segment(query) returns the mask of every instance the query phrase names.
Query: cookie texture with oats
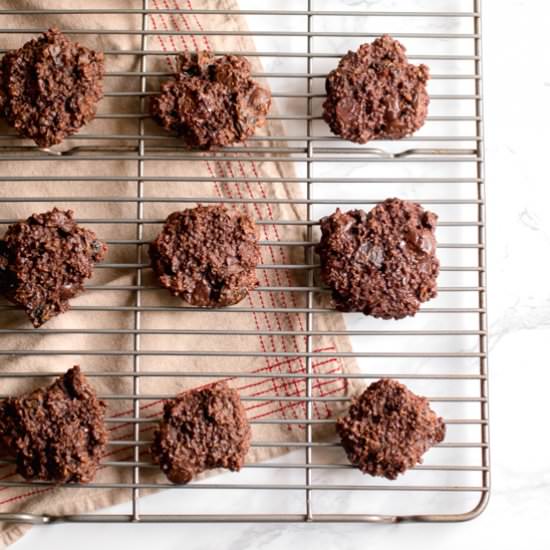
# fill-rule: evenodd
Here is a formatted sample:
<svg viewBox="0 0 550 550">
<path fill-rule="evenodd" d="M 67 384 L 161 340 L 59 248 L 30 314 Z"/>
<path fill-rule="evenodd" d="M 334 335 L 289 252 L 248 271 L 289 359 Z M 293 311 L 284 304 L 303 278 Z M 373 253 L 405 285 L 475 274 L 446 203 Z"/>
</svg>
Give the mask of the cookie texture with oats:
<svg viewBox="0 0 550 550">
<path fill-rule="evenodd" d="M 2 59 L 0 66 L 0 111 L 19 136 L 34 140 L 39 147 L 47 148 L 60 143 L 67 137 L 75 133 L 84 125 L 94 119 L 98 102 L 103 97 L 104 55 L 70 40 L 57 29 L 50 29 L 39 38 L 30 40 L 19 49 L 7 52 Z"/>
<path fill-rule="evenodd" d="M 408 62 L 403 44 L 385 34 L 370 44 L 364 44 L 355 52 L 350 51 L 341 59 L 336 69 L 330 72 L 326 81 L 327 97 L 323 105 L 324 111 L 323 116 L 333 133 L 349 141 L 363 144 L 375 139 L 399 139 L 410 135 L 422 127 L 426 119 L 429 101 L 426 85 L 429 78 L 429 71 L 426 65 L 415 65 Z"/>
<path fill-rule="evenodd" d="M 152 267 L 160 284 L 172 293 L 192 305 L 204 307 L 223 307 L 239 303 L 257 284 L 256 267 L 260 261 L 260 251 L 255 223 L 248 215 L 235 209 L 229 209 L 222 205 L 200 206 L 172 213 L 167 219 L 161 232 L 151 244 L 149 250 Z"/>
<path fill-rule="evenodd" d="M 322 236 L 316 250 L 320 257 L 322 279 L 332 291 L 333 302 L 338 310 L 348 312 L 358 312 L 384 319 L 399 319 L 416 314 L 421 304 L 437 296 L 437 279 L 439 272 L 439 261 L 436 256 L 435 230 L 437 221 L 437 214 L 425 210 L 417 203 L 391 198 L 377 205 L 368 213 L 362 210 L 342 212 L 338 209 L 333 214 L 322 219 L 320 223 Z"/>
<path fill-rule="evenodd" d="M 106 449 L 107 439 L 107 430 L 105 426 L 105 403 L 97 398 L 95 391 L 81 371 L 79 366 L 75 366 L 61 376 L 49 387 L 40 388 L 20 397 L 12 397 L 0 402 L 0 453 L 15 457 L 17 473 L 28 480 L 38 480 L 65 483 L 73 482 L 86 483 L 93 480 Z"/>
<path fill-rule="evenodd" d="M 392 379 L 382 379 L 373 383 L 359 396 L 354 398 L 347 414 L 337 421 L 336 428 L 349 461 L 364 473 L 374 476 L 382 476 L 392 480 L 417 464 L 421 463 L 424 453 L 434 445 L 443 441 L 445 434 L 445 423 L 430 407 L 428 400 L 411 392 L 406 386 Z"/>
<path fill-rule="evenodd" d="M 165 402 L 163 417 L 157 430 L 154 435 L 151 451 L 153 459 L 159 465 L 170 481 L 177 484 L 186 484 L 200 473 L 210 469 L 221 468 L 237 471 L 241 469 L 250 446 L 251 432 L 244 407 L 237 391 L 231 388 L 223 381 L 203 388 L 187 391 L 172 400 Z"/>
<path fill-rule="evenodd" d="M 74 214 L 72 210 L 63 211 L 56 208 L 50 211 L 32 215 L 26 220 L 11 225 L 0 242 L 0 292 L 11 302 L 22 307 L 36 329 L 53 317 L 65 312 L 69 309 L 69 300 L 83 292 L 85 281 L 92 276 L 95 264 L 103 260 L 107 252 L 107 246 L 97 238 L 94 232 L 77 224 L 74 219 Z"/>
<path fill-rule="evenodd" d="M 206 149 L 221 146 L 225 146 L 244 141 L 255 133 L 256 129 L 264 125 L 271 105 L 271 92 L 252 79 L 250 62 L 242 56 L 228 55 L 216 58 L 213 54 L 204 51 L 196 53 L 183 53 L 178 56 L 178 71 L 175 77 L 162 84 L 160 93 L 150 100 L 150 112 L 153 119 L 166 130 L 178 134 L 187 148 Z"/>
</svg>

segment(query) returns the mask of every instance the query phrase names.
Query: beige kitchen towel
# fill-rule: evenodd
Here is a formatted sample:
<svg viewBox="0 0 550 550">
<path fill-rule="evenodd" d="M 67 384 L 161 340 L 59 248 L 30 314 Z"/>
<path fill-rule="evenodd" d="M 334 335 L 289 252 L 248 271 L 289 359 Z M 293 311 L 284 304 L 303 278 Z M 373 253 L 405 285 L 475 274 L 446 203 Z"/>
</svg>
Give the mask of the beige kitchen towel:
<svg viewBox="0 0 550 550">
<path fill-rule="evenodd" d="M 304 269 L 259 269 L 260 288 L 230 311 L 218 312 L 192 309 L 156 286 L 149 269 L 143 268 L 140 282 L 135 264 L 147 264 L 147 247 L 135 245 L 138 211 L 134 199 L 138 190 L 136 148 L 140 125 L 140 80 L 141 64 L 141 35 L 108 32 L 141 29 L 141 14 L 39 15 L 0 15 L 0 28 L 97 30 L 97 33 L 69 35 L 87 46 L 105 51 L 107 68 L 106 92 L 95 121 L 53 151 L 71 151 L 69 156 L 57 157 L 37 151 L 31 142 L 7 137 L 14 133 L 0 122 L 0 233 L 10 221 L 55 207 L 73 209 L 81 223 L 94 229 L 101 238 L 110 242 L 109 258 L 96 271 L 87 293 L 73 301 L 73 309 L 34 331 L 20 310 L 0 301 L 0 395 L 15 395 L 50 382 L 53 378 L 32 374 L 60 373 L 79 363 L 100 395 L 107 398 L 111 442 L 105 459 L 111 463 L 133 460 L 134 424 L 125 420 L 132 415 L 133 378 L 127 375 L 134 367 L 136 285 L 142 284 L 139 350 L 139 368 L 150 375 L 140 379 L 140 417 L 151 422 L 140 424 L 140 440 L 149 440 L 164 397 L 215 379 L 214 375 L 195 377 L 180 374 L 217 373 L 242 393 L 250 420 L 287 419 L 291 423 L 253 424 L 254 442 L 274 442 L 274 447 L 252 447 L 248 463 L 266 459 L 287 451 L 286 442 L 304 441 L 305 403 L 289 400 L 305 393 L 305 378 L 281 378 L 278 374 L 305 372 L 305 358 L 291 355 L 306 351 L 305 328 L 305 292 L 279 290 L 306 284 Z M 236 161 L 226 152 L 193 154 L 196 160 L 182 160 L 178 142 L 145 118 L 146 154 L 167 157 L 144 162 L 143 199 L 143 241 L 149 241 L 159 230 L 161 221 L 170 213 L 201 201 L 233 201 L 261 223 L 261 240 L 272 244 L 263 246 L 263 265 L 304 264 L 306 247 L 286 244 L 306 240 L 306 226 L 293 223 L 306 218 L 306 208 L 284 200 L 303 197 L 303 183 L 295 182 L 292 164 L 264 150 L 278 141 L 252 141 L 239 148 Z M 235 0 L 150 0 L 150 9 L 186 9 L 188 13 L 150 13 L 146 23 L 153 34 L 147 36 L 147 73 L 147 89 L 151 93 L 174 67 L 174 51 L 205 49 L 215 51 L 254 51 L 250 37 L 200 34 L 204 30 L 246 29 L 242 17 L 235 15 L 195 14 L 192 9 L 236 9 Z M 58 488 L 34 485 L 18 487 L 8 484 L 20 481 L 12 463 L 0 462 L 0 513 L 65 514 L 85 513 L 130 499 L 129 489 L 91 488 Z M 354 372 L 354 360 L 332 354 L 352 351 L 347 337 L 321 335 L 313 337 L 313 370 L 324 375 Z M 141 1 L 25 0 L 0 0 L 0 9 L 142 8 Z M 315 396 L 348 396 L 356 390 L 353 382 L 337 377 L 312 380 Z M 94 483 L 101 484 L 131 482 L 131 467 L 102 466 Z M 313 329 L 319 333 L 344 331 L 344 321 L 339 313 L 315 314 Z M 16 540 L 29 526 L 0 523 L 0 547 Z M 313 415 L 321 420 L 336 415 L 343 402 L 314 402 Z M 3 33 L 1 50 L 18 48 L 33 35 Z M 283 124 L 274 118 L 261 133 L 266 136 L 284 136 Z M 143 482 L 167 482 L 157 468 L 143 469 Z M 334 437 L 330 429 L 315 432 L 316 439 Z M 195 36 L 171 35 L 169 31 L 197 31 Z M 149 461 L 147 445 L 141 447 L 140 461 Z M 251 57 L 255 72 L 262 72 L 258 57 Z M 28 378 L 5 377 L 7 373 L 29 373 Z M 264 373 L 266 377 L 246 378 L 245 373 Z M 219 352 L 219 356 L 200 356 L 205 352 Z M 16 155 L 25 155 L 25 160 L 8 160 Z M 327 305 L 315 296 L 316 307 Z M 240 334 L 222 335 L 226 329 Z"/>
</svg>

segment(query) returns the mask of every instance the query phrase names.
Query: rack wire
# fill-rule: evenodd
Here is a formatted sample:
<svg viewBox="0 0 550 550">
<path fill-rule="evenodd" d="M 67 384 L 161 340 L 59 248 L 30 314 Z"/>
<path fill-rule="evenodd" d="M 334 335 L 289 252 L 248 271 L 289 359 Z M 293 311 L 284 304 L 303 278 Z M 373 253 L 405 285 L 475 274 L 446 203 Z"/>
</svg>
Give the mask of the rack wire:
<svg viewBox="0 0 550 550">
<path fill-rule="evenodd" d="M 128 247 L 134 256 L 97 265 L 99 278 L 88 285 L 98 302 L 72 307 L 75 323 L 68 327 L 31 329 L 11 322 L 23 314 L 6 302 L 1 302 L 0 342 L 17 335 L 25 345 L 15 350 L 0 344 L 0 377 L 3 382 L 27 378 L 40 382 L 55 373 L 35 368 L 41 358 L 58 357 L 60 365 L 75 355 L 97 360 L 128 359 L 129 369 L 87 368 L 91 382 L 103 379 L 130 381 L 125 390 L 101 395 L 108 403 L 131 402 L 131 413 L 108 417 L 107 423 L 131 425 L 131 436 L 110 441 L 111 449 L 130 449 L 130 457 L 105 460 L 102 466 L 131 473 L 120 482 L 87 484 L 90 490 L 124 489 L 132 506 L 125 512 L 52 515 L 47 513 L 9 512 L 0 494 L 0 521 L 41 524 L 54 522 L 338 522 L 465 521 L 478 515 L 488 502 L 489 468 L 486 306 L 481 27 L 480 0 L 457 0 L 428 11 L 359 10 L 343 0 L 338 11 L 326 0 L 291 2 L 292 9 L 198 9 L 186 3 L 144 1 L 125 9 L 0 9 L 0 36 L 15 35 L 22 42 L 48 28 L 52 19 L 61 18 L 63 31 L 82 40 L 111 36 L 138 37 L 139 47 L 106 50 L 108 93 L 95 122 L 67 141 L 68 147 L 41 150 L 15 137 L 5 125 L 0 128 L 0 166 L 17 166 L 16 173 L 0 171 L 1 229 L 17 220 L 4 212 L 45 210 L 47 205 L 93 205 L 95 215 L 78 220 L 100 232 L 107 226 L 122 228 L 106 239 L 111 248 Z M 223 198 L 224 203 L 242 206 L 258 204 L 295 206 L 302 219 L 257 219 L 258 225 L 299 228 L 303 237 L 264 239 L 261 247 L 285 247 L 295 261 L 262 263 L 260 269 L 298 275 L 300 283 L 260 285 L 254 292 L 299 296 L 299 301 L 262 307 L 261 313 L 301 316 L 305 321 L 303 328 L 185 328 L 144 326 L 144 316 L 183 311 L 176 302 L 152 304 L 147 298 L 160 292 L 149 278 L 146 252 L 149 230 L 156 230 L 165 218 L 147 214 L 149 205 L 163 205 L 168 213 L 180 205 L 221 201 L 205 193 L 191 196 L 147 194 L 147 187 L 160 179 L 151 172 L 152 163 L 221 162 L 275 162 L 294 166 L 296 174 L 276 176 L 217 174 L 207 177 L 186 174 L 161 179 L 168 184 L 248 183 L 255 192 L 249 197 Z M 443 263 L 438 298 L 421 309 L 416 318 L 393 323 L 348 314 L 345 329 L 318 329 L 318 318 L 336 314 L 327 302 L 328 291 L 319 283 L 313 246 L 318 238 L 318 218 L 338 207 L 367 208 L 393 194 L 413 199 L 440 213 L 438 252 Z M 244 396 L 244 403 L 271 402 L 301 405 L 304 417 L 253 418 L 253 426 L 302 426 L 303 441 L 252 441 L 253 449 L 291 450 L 283 458 L 247 464 L 241 474 L 177 486 L 144 478 L 144 473 L 154 468 L 143 453 L 149 443 L 141 428 L 156 422 L 144 412 L 143 404 L 174 396 L 151 391 L 150 379 L 222 379 L 305 382 L 305 394 Z M 150 43 L 152 37 L 186 37 L 199 40 L 206 36 L 254 37 L 258 50 L 216 50 L 216 54 L 235 53 L 262 60 L 267 69 L 254 72 L 271 84 L 280 111 L 269 116 L 270 124 L 285 124 L 285 133 L 255 136 L 248 143 L 208 154 L 182 151 L 175 140 L 148 123 L 147 98 L 170 70 L 150 70 L 150 61 L 168 55 Z M 386 376 L 396 377 L 429 396 L 432 404 L 447 420 L 448 438 L 430 452 L 425 462 L 394 483 L 362 476 L 348 464 L 336 440 L 316 440 L 314 428 L 335 422 L 315 415 L 318 405 L 347 402 L 347 398 L 314 394 L 315 384 L 340 379 L 367 382 Z M 414 136 L 400 141 L 353 146 L 331 135 L 320 117 L 324 77 L 345 51 L 386 31 L 407 44 L 410 60 L 431 65 L 430 113 L 426 126 Z M 147 349 L 147 338 L 164 336 L 174 339 L 205 338 L 303 337 L 305 349 L 261 351 L 242 349 Z M 172 29 L 151 28 L 152 17 L 210 17 L 215 15 L 247 17 L 252 30 Z M 233 372 L 220 368 L 225 358 L 303 359 L 305 372 Z M 148 500 L 139 497 L 156 488 L 182 492 L 190 503 L 184 512 L 148 510 Z M 207 357 L 212 367 L 203 371 L 144 368 L 145 359 Z M 86 16 L 128 16 L 130 28 L 72 28 L 70 23 Z M 356 359 L 361 371 L 346 374 L 315 371 L 316 359 Z M 295 185 L 304 198 L 268 198 L 257 195 L 256 183 Z M 318 351 L 315 337 L 350 337 L 354 351 Z M 0 489 L 20 487 L 36 491 L 51 484 L 0 475 Z M 258 307 L 242 305 L 222 310 L 184 309 L 196 315 L 259 313 Z M 55 196 L 13 192 L 38 182 L 57 185 Z M 104 134 L 101 123 L 134 122 L 134 132 Z M 69 342 L 80 335 L 98 338 L 104 347 L 82 350 Z M 116 56 L 136 60 L 132 70 L 109 71 L 109 60 Z M 134 163 L 135 175 L 111 175 L 108 168 L 117 162 Z M 63 337 L 67 347 L 36 348 L 35 338 Z M 91 166 L 91 173 L 64 176 L 64 164 Z M 124 214 L 117 219 L 101 216 L 101 206 L 116 204 Z M 108 326 L 112 313 L 128 313 L 130 326 Z M 107 185 L 114 185 L 135 186 L 133 194 L 111 194 Z M 43 162 L 43 173 L 24 173 L 28 160 Z M 109 272 L 133 276 L 130 283 L 108 278 Z M 29 368 L 11 369 L 14 360 L 29 361 Z M 123 79 L 125 90 L 110 87 L 115 80 Z M 117 346 L 125 337 L 132 343 L 128 348 Z M 117 298 L 120 293 L 131 296 L 129 304 Z M 57 490 L 79 490 L 78 483 Z M 258 513 L 256 507 L 266 504 L 269 511 Z M 197 493 L 205 495 L 203 512 Z M 62 191 L 70 180 L 73 193 Z M 10 460 L 2 460 L 0 468 L 10 467 Z M 20 25 L 5 24 L 15 16 Z M 370 32 L 357 29 L 360 20 Z M 279 8 L 284 2 L 264 2 Z M 213 505 L 212 493 L 221 495 Z M 79 328 L 78 319 L 89 319 Z"/>
</svg>

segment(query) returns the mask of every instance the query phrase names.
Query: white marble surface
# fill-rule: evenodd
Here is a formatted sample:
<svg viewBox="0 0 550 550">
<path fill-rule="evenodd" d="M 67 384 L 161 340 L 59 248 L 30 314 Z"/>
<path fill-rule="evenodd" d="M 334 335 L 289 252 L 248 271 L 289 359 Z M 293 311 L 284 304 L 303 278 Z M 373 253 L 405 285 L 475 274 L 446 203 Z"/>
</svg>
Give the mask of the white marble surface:
<svg viewBox="0 0 550 550">
<path fill-rule="evenodd" d="M 505 1 L 484 0 L 484 71 L 488 214 L 488 260 L 489 294 L 492 493 L 488 508 L 477 520 L 461 524 L 384 526 L 376 525 L 64 525 L 37 528 L 12 547 L 17 550 L 75 548 L 85 550 L 98 548 L 173 549 L 231 548 L 237 550 L 255 549 L 276 550 L 290 547 L 354 549 L 360 546 L 370 548 L 424 548 L 431 543 L 442 549 L 480 548 L 490 545 L 503 550 L 527 546 L 531 550 L 550 548 L 550 534 L 547 525 L 550 514 L 550 445 L 548 441 L 548 408 L 546 402 L 549 382 L 547 340 L 550 336 L 550 293 L 549 289 L 550 221 L 546 200 L 550 199 L 548 156 L 550 117 L 550 60 L 547 42 L 547 26 L 550 19 L 550 3 L 545 0 Z M 143 503 L 148 511 L 178 506 L 178 492 L 171 492 L 146 498 Z M 358 8 L 404 5 L 403 1 L 377 0 L 341 0 Z M 259 7 L 255 0 L 242 0 L 242 7 Z M 457 0 L 440 0 L 442 5 L 465 5 Z M 407 3 L 407 9 L 425 5 L 419 0 Z M 247 496 L 243 495 L 234 501 L 236 507 L 242 505 Z M 197 497 L 196 504 L 207 506 L 209 502 Z M 335 9 L 337 2 L 333 0 L 324 6 Z M 292 6 L 292 1 L 282 2 L 279 7 Z M 262 501 L 258 498 L 257 511 L 261 512 Z"/>
</svg>

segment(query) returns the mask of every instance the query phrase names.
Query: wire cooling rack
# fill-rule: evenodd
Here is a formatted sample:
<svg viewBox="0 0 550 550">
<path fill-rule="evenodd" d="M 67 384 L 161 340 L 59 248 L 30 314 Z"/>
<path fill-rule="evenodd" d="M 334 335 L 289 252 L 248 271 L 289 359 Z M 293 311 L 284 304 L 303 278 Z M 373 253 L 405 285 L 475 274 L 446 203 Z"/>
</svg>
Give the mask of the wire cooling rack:
<svg viewBox="0 0 550 550">
<path fill-rule="evenodd" d="M 397 2 L 337 2 L 318 0 L 261 3 L 266 9 L 223 10 L 200 9 L 190 3 L 144 1 L 128 8 L 73 10 L 67 2 L 55 9 L 0 9 L 0 37 L 17 36 L 21 43 L 52 25 L 52 19 L 60 19 L 63 32 L 82 41 L 109 36 L 138 37 L 138 48 L 105 51 L 107 64 L 114 55 L 135 58 L 135 69 L 107 73 L 107 93 L 95 122 L 67 141 L 67 148 L 42 152 L 27 141 L 13 141 L 13 132 L 2 125 L 0 139 L 0 166 L 15 166 L 17 173 L 0 171 L 0 194 L 5 208 L 19 205 L 23 216 L 55 205 L 77 209 L 84 203 L 96 205 L 97 216 L 81 221 L 99 231 L 106 222 L 133 229 L 134 238 L 113 237 L 108 244 L 129 247 L 136 256 L 117 263 L 107 261 L 98 271 L 119 270 L 133 274 L 132 284 L 90 282 L 98 303 L 75 306 L 69 315 L 87 316 L 85 325 L 65 328 L 26 329 L 20 312 L 6 302 L 0 303 L 0 342 L 17 335 L 25 345 L 15 350 L 0 345 L 1 379 L 6 381 L 21 377 L 46 377 L 37 367 L 42 357 L 57 357 L 60 365 L 83 353 L 77 346 L 80 334 L 104 336 L 109 348 L 85 352 L 95 360 L 127 355 L 132 367 L 125 372 L 87 370 L 92 383 L 103 375 L 133 380 L 130 390 L 101 397 L 131 402 L 132 412 L 123 418 L 108 419 L 133 426 L 130 438 L 111 441 L 111 446 L 130 447 L 132 455 L 125 460 L 108 460 L 104 466 L 128 470 L 131 479 L 115 484 L 94 482 L 88 486 L 97 492 L 113 487 L 127 491 L 128 510 L 66 516 L 10 511 L 0 493 L 0 521 L 43 523 L 63 520 L 77 522 L 355 521 L 359 522 L 460 521 L 476 517 L 486 506 L 489 488 L 487 359 L 480 0 L 425 1 L 426 12 L 395 11 Z M 439 213 L 438 245 L 442 266 L 439 298 L 425 305 L 415 318 L 396 322 L 346 315 L 347 329 L 325 334 L 351 337 L 354 353 L 324 352 L 323 357 L 351 356 L 359 362 L 360 373 L 346 376 L 366 383 L 381 376 L 394 376 L 428 397 L 448 424 L 447 439 L 427 454 L 426 461 L 395 482 L 363 476 L 350 467 L 336 441 L 315 442 L 312 426 L 334 419 L 315 420 L 314 407 L 330 397 L 316 397 L 312 391 L 315 380 L 347 375 L 314 375 L 316 319 L 324 315 L 338 315 L 317 300 L 328 292 L 317 281 L 313 244 L 318 237 L 318 218 L 337 208 L 367 208 L 391 195 L 416 200 Z M 162 219 L 148 217 L 143 206 L 154 202 L 165 204 L 167 214 L 181 204 L 197 202 L 197 197 L 148 196 L 145 189 L 156 178 L 146 169 L 154 161 L 166 162 L 218 160 L 269 162 L 270 157 L 281 163 L 292 163 L 297 174 L 271 178 L 270 184 L 291 183 L 302 189 L 305 198 L 285 201 L 303 208 L 301 221 L 257 219 L 259 224 L 296 225 L 305 228 L 302 241 L 262 241 L 299 251 L 290 265 L 262 265 L 264 269 L 297 271 L 304 275 L 300 286 L 262 286 L 255 292 L 305 296 L 303 305 L 262 310 L 303 316 L 305 323 L 301 330 L 267 329 L 247 331 L 232 326 L 222 331 L 142 327 L 143 316 L 168 311 L 174 306 L 144 304 L 144 297 L 155 290 L 143 279 L 148 269 L 143 228 L 160 226 Z M 211 335 L 211 347 L 190 352 L 153 352 L 155 356 L 199 354 L 211 360 L 211 379 L 225 358 L 248 352 L 213 351 L 218 338 L 286 334 L 305 338 L 305 350 L 262 352 L 267 356 L 304 359 L 304 374 L 281 373 L 280 378 L 305 380 L 305 396 L 285 398 L 303 404 L 304 418 L 256 420 L 255 424 L 297 423 L 303 426 L 303 441 L 253 442 L 253 446 L 291 449 L 292 453 L 275 460 L 246 465 L 242 472 L 180 487 L 143 481 L 142 473 L 153 466 L 144 457 L 142 402 L 169 396 L 143 391 L 141 385 L 151 374 L 141 362 L 151 355 L 142 338 L 162 334 L 177 338 Z M 151 41 L 155 35 L 167 41 L 188 36 L 194 43 L 217 35 L 254 37 L 257 50 L 234 52 L 261 59 L 264 70 L 255 76 L 269 80 L 279 111 L 268 118 L 285 125 L 284 134 L 252 138 L 247 144 L 212 154 L 185 152 L 147 120 L 146 97 L 167 72 L 149 70 L 150 60 L 167 55 Z M 406 43 L 411 61 L 430 65 L 430 114 L 425 128 L 409 139 L 355 146 L 333 137 L 320 118 L 325 76 L 347 50 L 386 32 Z M 163 29 L 161 22 L 193 16 L 198 23 L 213 15 L 245 15 L 251 30 L 222 31 L 204 26 Z M 15 487 L 39 491 L 43 484 L 25 482 L 9 473 L 11 462 L 1 461 L 0 492 Z M 16 192 L 37 181 L 57 184 L 55 197 Z M 63 335 L 62 349 L 41 349 L 34 344 L 36 335 Z M 102 121 L 133 121 L 135 133 L 102 132 Z M 167 506 L 141 494 L 168 487 L 177 495 Z M 123 178 L 109 173 L 110 161 L 133 164 L 136 174 Z M 132 318 L 131 327 L 110 327 L 108 314 L 125 310 Z M 105 185 L 135 182 L 134 196 L 113 196 Z M 91 172 L 66 178 L 64 164 L 86 161 Z M 71 23 L 98 14 L 105 17 L 101 28 L 73 27 Z M 121 218 L 106 220 L 100 216 L 104 205 L 121 205 Z M 247 181 L 255 184 L 263 178 L 213 174 L 218 181 Z M 127 14 L 127 28 L 109 28 L 109 18 Z M 212 183 L 212 179 L 182 174 L 178 182 Z M 118 350 L 115 338 L 123 335 L 131 340 L 129 352 Z M 40 173 L 26 173 L 28 160 L 44 162 Z M 267 202 L 261 196 L 225 200 L 233 203 Z M 132 303 L 120 305 L 115 298 L 118 292 L 130 293 Z M 29 362 L 21 370 L 9 369 L 14 359 Z M 21 317 L 16 328 L 1 319 Z M 3 216 L 1 230 L 16 219 Z M 234 311 L 254 312 L 254 308 L 240 305 Z M 63 195 L 70 178 L 74 194 Z M 254 379 L 275 378 L 273 373 L 259 374 Z M 282 401 L 280 396 L 262 396 L 262 400 Z M 124 82 L 123 89 L 111 87 L 114 81 Z"/>
</svg>

